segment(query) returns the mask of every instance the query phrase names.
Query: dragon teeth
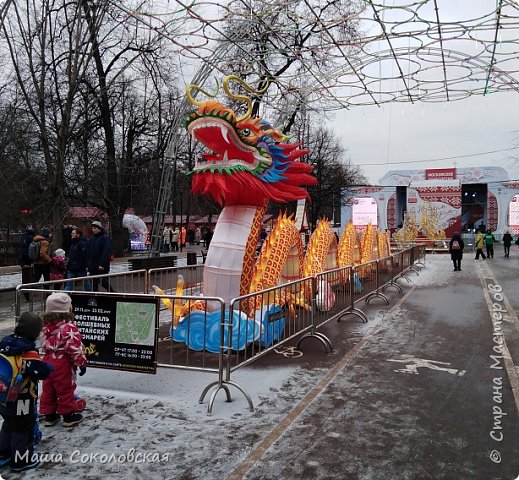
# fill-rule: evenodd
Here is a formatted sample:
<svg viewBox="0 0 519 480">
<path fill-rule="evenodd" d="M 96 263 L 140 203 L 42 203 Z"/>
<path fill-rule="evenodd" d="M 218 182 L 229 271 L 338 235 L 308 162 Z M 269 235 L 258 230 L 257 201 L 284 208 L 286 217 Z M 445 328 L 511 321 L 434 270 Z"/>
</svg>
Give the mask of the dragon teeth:
<svg viewBox="0 0 519 480">
<path fill-rule="evenodd" d="M 223 124 L 220 124 L 220 129 L 223 140 L 228 144 L 230 143 L 228 137 L 228 131 L 227 127 Z"/>
</svg>

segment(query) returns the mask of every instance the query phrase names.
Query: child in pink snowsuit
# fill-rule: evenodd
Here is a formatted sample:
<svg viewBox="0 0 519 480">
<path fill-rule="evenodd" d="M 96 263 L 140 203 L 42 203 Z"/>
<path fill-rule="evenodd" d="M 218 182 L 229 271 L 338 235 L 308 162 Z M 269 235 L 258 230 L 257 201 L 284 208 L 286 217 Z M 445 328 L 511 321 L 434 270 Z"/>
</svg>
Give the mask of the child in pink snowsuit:
<svg viewBox="0 0 519 480">
<path fill-rule="evenodd" d="M 42 332 L 43 343 L 41 349 L 44 356 L 43 361 L 52 365 L 55 369 L 44 382 L 40 403 L 40 413 L 45 415 L 44 426 L 54 426 L 60 419 L 63 414 L 63 426 L 70 427 L 81 422 L 84 417 L 78 412 L 85 407 L 80 404 L 81 400 L 74 396 L 76 385 L 76 368 L 80 370 L 79 376 L 86 372 L 86 359 L 81 335 L 73 320 L 71 299 L 67 293 L 55 292 L 46 299 L 46 308 L 43 317 L 44 326 Z"/>
<path fill-rule="evenodd" d="M 50 271 L 50 280 L 60 280 L 64 279 L 66 271 L 65 256 L 65 251 L 62 249 L 57 249 L 54 253 L 52 260 Z"/>
</svg>

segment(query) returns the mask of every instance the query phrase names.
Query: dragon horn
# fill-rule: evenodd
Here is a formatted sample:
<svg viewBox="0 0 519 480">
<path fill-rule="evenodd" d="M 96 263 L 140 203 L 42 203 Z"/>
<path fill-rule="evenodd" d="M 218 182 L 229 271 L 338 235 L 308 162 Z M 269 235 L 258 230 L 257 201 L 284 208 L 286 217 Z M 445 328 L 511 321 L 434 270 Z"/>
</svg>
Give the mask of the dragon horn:
<svg viewBox="0 0 519 480">
<path fill-rule="evenodd" d="M 217 78 L 216 81 L 216 86 L 217 88 L 215 93 L 211 94 L 206 91 L 200 87 L 194 84 L 188 84 L 186 88 L 186 95 L 190 103 L 199 107 L 204 103 L 199 101 L 195 100 L 191 94 L 191 90 L 195 90 L 201 92 L 209 97 L 213 98 L 217 95 L 219 91 L 219 86 Z"/>
<path fill-rule="evenodd" d="M 245 88 L 249 92 L 255 94 L 260 94 L 265 93 L 269 86 L 270 82 L 268 79 L 265 86 L 261 90 L 257 90 L 252 87 L 239 77 L 235 75 L 229 75 L 225 77 L 224 76 L 223 85 L 224 90 L 229 97 L 233 99 L 246 101 L 247 105 L 247 110 L 245 114 L 237 119 L 238 122 L 242 121 L 250 116 L 252 109 L 252 102 L 250 98 L 245 95 L 236 94 L 230 91 L 229 86 L 229 81 L 235 81 Z"/>
</svg>

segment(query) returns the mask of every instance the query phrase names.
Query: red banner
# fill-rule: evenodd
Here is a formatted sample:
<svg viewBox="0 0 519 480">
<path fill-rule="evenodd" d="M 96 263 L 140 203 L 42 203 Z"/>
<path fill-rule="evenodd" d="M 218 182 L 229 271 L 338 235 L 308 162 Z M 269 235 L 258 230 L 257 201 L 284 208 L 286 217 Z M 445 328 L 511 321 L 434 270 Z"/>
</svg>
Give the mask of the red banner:
<svg viewBox="0 0 519 480">
<path fill-rule="evenodd" d="M 443 169 L 425 169 L 425 176 L 426 180 L 452 180 L 456 179 L 456 168 L 447 168 Z"/>
</svg>

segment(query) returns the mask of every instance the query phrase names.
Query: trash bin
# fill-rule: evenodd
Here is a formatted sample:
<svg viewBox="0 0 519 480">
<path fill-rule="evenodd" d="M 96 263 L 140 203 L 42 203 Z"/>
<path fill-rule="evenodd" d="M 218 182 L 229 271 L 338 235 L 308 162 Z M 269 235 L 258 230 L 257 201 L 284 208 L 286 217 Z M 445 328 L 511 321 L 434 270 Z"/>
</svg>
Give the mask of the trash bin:
<svg viewBox="0 0 519 480">
<path fill-rule="evenodd" d="M 187 255 L 187 265 L 196 265 L 197 263 L 197 256 L 196 252 L 188 252 Z"/>
<path fill-rule="evenodd" d="M 26 284 L 34 282 L 33 281 L 34 275 L 33 266 L 31 265 L 25 265 L 21 267 L 22 279 L 22 284 Z"/>
</svg>

